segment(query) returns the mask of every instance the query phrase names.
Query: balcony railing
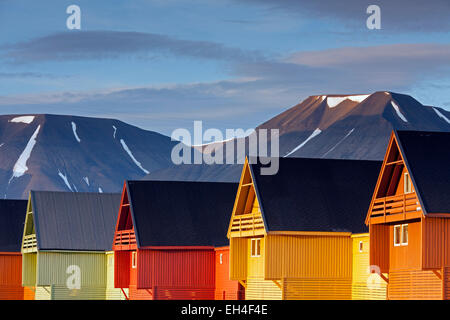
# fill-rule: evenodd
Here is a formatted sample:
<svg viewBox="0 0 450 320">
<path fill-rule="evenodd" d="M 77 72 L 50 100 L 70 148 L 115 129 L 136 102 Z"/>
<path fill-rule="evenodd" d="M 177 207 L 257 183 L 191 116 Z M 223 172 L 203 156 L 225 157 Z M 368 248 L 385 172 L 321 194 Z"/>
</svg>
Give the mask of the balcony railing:
<svg viewBox="0 0 450 320">
<path fill-rule="evenodd" d="M 422 209 L 417 199 L 416 193 L 409 193 L 406 194 L 381 198 L 375 200 L 371 213 L 372 218 L 376 217 L 397 215 L 402 214 L 406 215 L 412 213 L 416 213 L 423 210 Z"/>
<path fill-rule="evenodd" d="M 264 230 L 264 224 L 261 215 L 261 213 L 257 212 L 258 213 L 253 213 L 238 215 L 234 216 L 230 232 L 238 232 L 251 231 Z"/>
<path fill-rule="evenodd" d="M 136 239 L 135 235 L 134 230 L 123 230 L 121 231 L 116 231 L 114 241 L 114 245 L 118 246 L 131 245 L 135 245 L 136 243 Z"/>
<path fill-rule="evenodd" d="M 24 252 L 29 252 L 35 250 L 37 247 L 37 242 L 35 233 L 30 235 L 28 235 L 24 236 L 23 241 L 22 248 Z"/>
</svg>

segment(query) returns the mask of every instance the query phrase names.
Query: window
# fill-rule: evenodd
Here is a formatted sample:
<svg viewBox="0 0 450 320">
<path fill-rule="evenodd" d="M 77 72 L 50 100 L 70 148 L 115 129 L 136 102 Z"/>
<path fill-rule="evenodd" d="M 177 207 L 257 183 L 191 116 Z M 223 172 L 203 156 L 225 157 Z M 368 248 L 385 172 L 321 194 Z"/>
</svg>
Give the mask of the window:
<svg viewBox="0 0 450 320">
<path fill-rule="evenodd" d="M 223 254 L 221 253 L 219 257 L 220 259 L 220 264 L 223 264 Z"/>
<path fill-rule="evenodd" d="M 408 245 L 408 224 L 404 224 L 400 225 L 395 225 L 394 228 L 394 246 Z"/>
<path fill-rule="evenodd" d="M 134 251 L 132 253 L 132 268 L 136 268 L 137 264 L 137 253 L 138 252 Z"/>
<path fill-rule="evenodd" d="M 363 241 L 360 241 L 359 244 L 359 252 L 363 252 Z"/>
<path fill-rule="evenodd" d="M 251 257 L 260 257 L 261 245 L 261 239 L 251 239 Z"/>
<path fill-rule="evenodd" d="M 408 224 L 403 224 L 402 227 L 402 237 L 401 244 L 404 245 L 408 245 Z"/>
<path fill-rule="evenodd" d="M 404 192 L 405 194 L 413 192 L 412 191 L 412 183 L 408 173 L 405 173 L 404 176 Z"/>
</svg>

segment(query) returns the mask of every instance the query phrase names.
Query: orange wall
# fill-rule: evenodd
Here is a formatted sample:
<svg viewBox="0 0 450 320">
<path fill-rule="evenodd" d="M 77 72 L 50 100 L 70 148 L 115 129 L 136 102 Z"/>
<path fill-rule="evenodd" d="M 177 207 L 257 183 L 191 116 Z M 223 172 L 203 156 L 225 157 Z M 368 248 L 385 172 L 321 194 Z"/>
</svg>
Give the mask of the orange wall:
<svg viewBox="0 0 450 320">
<path fill-rule="evenodd" d="M 15 253 L 0 253 L 0 300 L 22 300 L 24 296 L 24 291 L 21 283 L 22 281 L 22 258 L 21 254 Z"/>
<path fill-rule="evenodd" d="M 215 251 L 215 260 L 216 266 L 215 273 L 216 271 L 215 280 L 215 300 L 238 300 L 243 298 L 243 289 L 239 282 L 237 281 L 230 280 L 229 274 L 230 266 L 229 251 L 229 247 L 224 248 L 217 248 Z M 222 254 L 222 263 L 220 263 L 220 257 Z"/>
<path fill-rule="evenodd" d="M 450 266 L 450 257 L 448 251 L 450 247 L 450 220 L 445 218 L 432 218 L 426 217 L 423 221 L 423 269 L 437 268 L 441 268 L 446 266 Z"/>
<path fill-rule="evenodd" d="M 394 246 L 393 231 L 395 225 L 389 225 L 389 239 L 390 247 L 389 251 L 390 255 L 390 264 L 389 271 L 410 270 L 414 270 L 421 269 L 421 236 L 422 238 L 421 229 L 421 221 L 415 222 L 408 222 L 408 245 L 402 246 Z"/>
</svg>

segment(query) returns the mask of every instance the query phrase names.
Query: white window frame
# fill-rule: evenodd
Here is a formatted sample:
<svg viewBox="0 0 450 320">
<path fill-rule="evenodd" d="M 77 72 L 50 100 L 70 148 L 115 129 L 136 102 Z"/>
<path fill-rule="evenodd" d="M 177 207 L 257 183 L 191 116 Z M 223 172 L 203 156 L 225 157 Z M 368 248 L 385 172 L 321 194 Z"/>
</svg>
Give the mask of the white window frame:
<svg viewBox="0 0 450 320">
<path fill-rule="evenodd" d="M 394 225 L 393 232 L 393 241 L 394 247 L 402 246 L 401 245 L 402 229 L 401 225 Z M 398 227 L 399 231 L 400 229 L 399 236 L 400 239 L 397 239 L 397 234 L 396 230 Z"/>
<path fill-rule="evenodd" d="M 359 247 L 359 252 L 363 252 L 363 241 L 359 241 L 359 246 L 358 249 Z"/>
<path fill-rule="evenodd" d="M 407 246 L 409 241 L 409 229 L 408 224 L 402 224 L 401 227 L 401 245 L 403 246 Z M 407 227 L 408 229 L 407 235 L 406 242 L 403 242 L 404 234 L 404 228 Z"/>
<path fill-rule="evenodd" d="M 412 193 L 412 182 L 410 176 L 408 172 L 405 172 L 404 175 L 404 193 L 407 194 Z M 409 188 L 406 187 L 408 186 Z"/>
<path fill-rule="evenodd" d="M 251 241 L 251 257 L 260 257 L 261 255 L 261 238 L 252 238 Z M 259 247 L 258 245 L 259 243 Z"/>
<path fill-rule="evenodd" d="M 409 224 L 400 224 L 398 225 L 394 225 L 394 230 L 393 228 L 394 236 L 393 234 L 394 246 L 396 247 L 403 246 L 407 246 L 409 242 Z M 403 242 L 403 239 L 404 229 L 406 226 L 408 229 L 407 237 L 406 242 Z M 397 239 L 396 234 L 396 229 L 399 228 L 400 230 L 399 235 L 400 239 Z M 398 240 L 398 243 L 396 243 L 397 241 L 395 240 Z"/>
<path fill-rule="evenodd" d="M 132 267 L 134 270 L 137 266 L 137 253 L 136 251 L 132 251 L 132 256 L 131 258 L 132 262 L 131 260 Z"/>
</svg>

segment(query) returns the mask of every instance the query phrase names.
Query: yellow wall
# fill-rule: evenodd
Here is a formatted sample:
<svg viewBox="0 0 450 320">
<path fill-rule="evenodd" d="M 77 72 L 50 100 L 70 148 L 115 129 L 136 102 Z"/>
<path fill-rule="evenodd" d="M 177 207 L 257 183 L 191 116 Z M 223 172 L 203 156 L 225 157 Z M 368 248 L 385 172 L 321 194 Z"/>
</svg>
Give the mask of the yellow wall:
<svg viewBox="0 0 450 320">
<path fill-rule="evenodd" d="M 265 248 L 265 238 L 257 238 L 261 240 L 260 249 L 261 250 L 260 255 L 259 257 L 251 257 L 251 239 L 256 239 L 256 238 L 246 238 L 247 240 L 247 269 L 248 271 L 247 278 L 258 279 L 264 279 L 264 270 Z"/>
<path fill-rule="evenodd" d="M 377 269 L 376 267 L 372 267 L 372 269 L 375 273 L 370 273 L 369 262 L 370 244 L 369 234 L 352 235 L 353 246 L 352 289 L 352 300 L 386 300 L 386 282 L 376 273 Z M 362 241 L 362 250 L 361 253 L 359 245 Z"/>
<path fill-rule="evenodd" d="M 344 278 L 351 279 L 352 273 L 352 243 L 350 235 L 323 236 L 317 235 L 267 235 L 266 242 L 265 279 L 272 279 L 295 278 Z"/>
<path fill-rule="evenodd" d="M 247 256 L 248 252 L 247 245 L 248 241 L 247 238 L 230 238 L 230 280 L 247 280 Z"/>
</svg>

